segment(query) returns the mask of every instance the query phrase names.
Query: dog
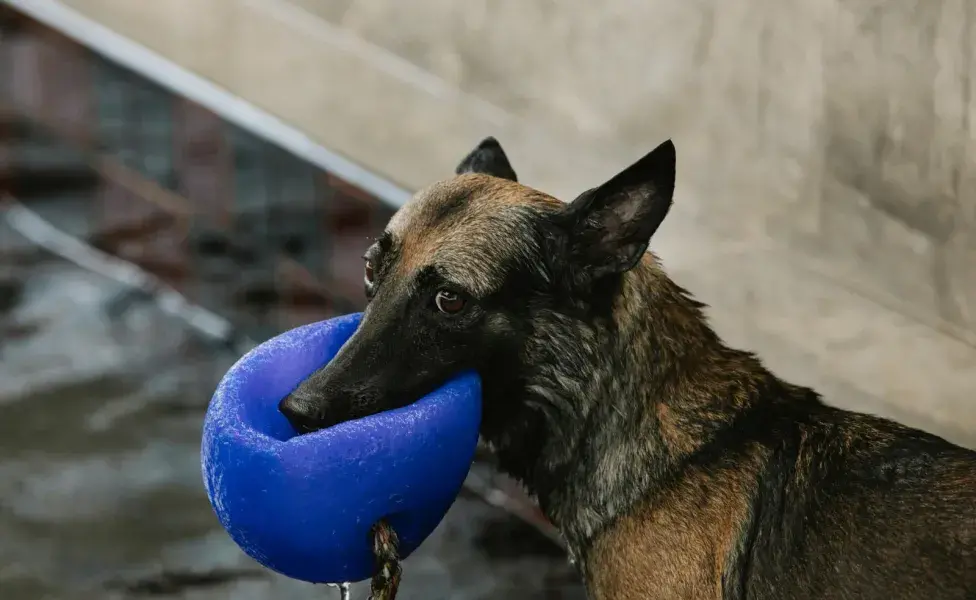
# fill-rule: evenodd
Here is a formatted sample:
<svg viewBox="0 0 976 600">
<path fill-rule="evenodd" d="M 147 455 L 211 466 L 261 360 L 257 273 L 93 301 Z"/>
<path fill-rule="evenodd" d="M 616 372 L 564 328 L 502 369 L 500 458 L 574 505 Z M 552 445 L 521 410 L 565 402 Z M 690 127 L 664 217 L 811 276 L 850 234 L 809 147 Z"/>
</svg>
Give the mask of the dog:
<svg viewBox="0 0 976 600">
<path fill-rule="evenodd" d="M 588 190 L 568 204 L 519 183 L 505 152 L 494 138 L 485 139 L 459 163 L 455 176 L 421 191 L 393 216 L 384 232 L 365 253 L 364 284 L 368 302 L 359 328 L 330 363 L 299 385 L 279 406 L 296 428 L 304 432 L 408 404 L 462 370 L 477 369 L 483 381 L 483 434 L 502 470 L 519 480 L 562 534 L 590 597 L 596 599 L 976 599 L 976 453 L 896 422 L 827 406 L 814 390 L 780 380 L 754 354 L 728 347 L 707 323 L 703 305 L 669 278 L 647 246 L 669 211 L 675 184 L 676 151 L 670 139 L 601 185 Z"/>
</svg>

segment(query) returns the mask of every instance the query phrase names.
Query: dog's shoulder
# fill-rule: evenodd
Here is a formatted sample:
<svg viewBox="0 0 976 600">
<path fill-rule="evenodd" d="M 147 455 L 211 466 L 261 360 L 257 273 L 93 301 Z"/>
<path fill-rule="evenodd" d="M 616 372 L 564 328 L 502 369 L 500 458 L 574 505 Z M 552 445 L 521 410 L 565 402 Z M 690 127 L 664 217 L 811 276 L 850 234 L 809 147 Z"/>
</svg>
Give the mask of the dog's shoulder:
<svg viewBox="0 0 976 600">
<path fill-rule="evenodd" d="M 863 569 L 885 570 L 891 598 L 906 586 L 928 586 L 937 597 L 961 597 L 976 585 L 976 537 L 976 453 L 930 434 L 875 417 L 841 410 L 823 404 L 813 392 L 798 387 L 754 414 L 707 456 L 688 463 L 688 468 L 665 487 L 651 494 L 593 540 L 584 572 L 596 598 L 716 597 L 722 598 L 803 596 L 811 586 L 835 591 L 841 599 L 875 577 L 865 577 Z M 863 597 L 885 597 L 883 592 L 862 590 Z"/>
<path fill-rule="evenodd" d="M 757 597 L 775 597 L 786 589 L 821 589 L 830 597 L 872 598 L 901 597 L 911 588 L 910 597 L 968 598 L 976 592 L 976 452 L 964 449 L 934 435 L 873 416 L 824 407 L 799 427 L 795 453 L 777 456 L 762 476 L 775 484 L 761 487 L 754 501 L 751 547 L 745 584 Z"/>
<path fill-rule="evenodd" d="M 595 538 L 588 553 L 584 571 L 589 588 L 595 598 L 638 599 L 686 597 L 691 598 L 727 598 L 726 590 L 735 586 L 734 579 L 739 568 L 754 519 L 755 502 L 763 472 L 768 468 L 771 452 L 760 444 L 750 443 L 737 448 L 733 457 L 727 456 L 694 466 L 663 489 L 647 497 Z"/>
</svg>

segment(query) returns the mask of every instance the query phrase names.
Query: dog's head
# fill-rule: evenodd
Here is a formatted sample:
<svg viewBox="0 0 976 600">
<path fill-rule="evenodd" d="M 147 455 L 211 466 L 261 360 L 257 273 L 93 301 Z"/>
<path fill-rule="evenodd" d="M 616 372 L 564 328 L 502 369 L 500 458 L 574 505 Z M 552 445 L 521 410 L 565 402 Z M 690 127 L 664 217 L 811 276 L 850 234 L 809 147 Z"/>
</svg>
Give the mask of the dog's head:
<svg viewBox="0 0 976 600">
<path fill-rule="evenodd" d="M 359 328 L 330 363 L 301 384 L 279 407 L 299 430 L 308 431 L 405 405 L 430 392 L 460 370 L 476 369 L 484 379 L 484 427 L 500 428 L 525 408 L 517 405 L 530 361 L 537 360 L 524 351 L 539 329 L 534 317 L 540 312 L 598 316 L 609 309 L 621 276 L 640 262 L 651 237 L 669 211 L 675 176 L 675 147 L 668 141 L 602 185 L 586 191 L 569 205 L 520 183 L 498 141 L 488 137 L 461 161 L 453 178 L 429 186 L 394 215 L 383 234 L 365 251 L 364 282 L 368 303 Z"/>
</svg>

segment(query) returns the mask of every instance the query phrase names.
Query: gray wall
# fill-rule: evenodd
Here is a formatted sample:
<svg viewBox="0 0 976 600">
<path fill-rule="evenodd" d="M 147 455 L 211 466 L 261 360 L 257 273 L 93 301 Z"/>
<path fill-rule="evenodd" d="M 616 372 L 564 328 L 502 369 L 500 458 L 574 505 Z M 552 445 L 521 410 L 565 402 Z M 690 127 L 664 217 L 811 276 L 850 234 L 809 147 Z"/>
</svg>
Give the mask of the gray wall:
<svg viewBox="0 0 976 600">
<path fill-rule="evenodd" d="M 523 181 L 567 199 L 599 182 L 667 137 L 675 139 L 679 161 L 675 209 L 653 244 L 674 277 L 713 306 L 710 313 L 720 332 L 734 343 L 756 350 L 783 376 L 819 387 L 831 402 L 889 415 L 962 440 L 976 430 L 976 156 L 974 67 L 976 3 L 971 0 L 744 0 L 721 2 L 698 0 L 415 0 L 173 0 L 149 4 L 118 0 L 62 0 L 70 6 L 302 130 L 313 139 L 413 190 L 447 174 L 481 136 L 495 134 L 507 148 Z"/>
<path fill-rule="evenodd" d="M 862 282 L 918 313 L 976 333 L 976 133 L 971 126 L 976 107 L 972 72 L 976 69 L 976 4 L 968 0 L 808 1 L 757 0 L 730 2 L 675 0 L 563 0 L 559 2 L 512 0 L 457 2 L 451 0 L 330 2 L 293 0 L 472 93 L 531 121 L 580 131 L 595 144 L 626 147 L 635 156 L 667 135 L 677 139 L 682 174 L 700 185 L 705 212 L 720 225 L 735 220 L 761 220 L 774 237 L 835 263 L 850 264 Z"/>
</svg>

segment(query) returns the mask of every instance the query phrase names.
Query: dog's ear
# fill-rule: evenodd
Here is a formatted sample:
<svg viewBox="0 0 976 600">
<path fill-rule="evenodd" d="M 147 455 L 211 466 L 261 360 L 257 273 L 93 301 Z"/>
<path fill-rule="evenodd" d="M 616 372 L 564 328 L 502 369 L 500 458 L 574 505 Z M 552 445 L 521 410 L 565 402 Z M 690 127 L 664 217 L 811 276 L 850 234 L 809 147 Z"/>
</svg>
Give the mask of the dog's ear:
<svg viewBox="0 0 976 600">
<path fill-rule="evenodd" d="M 582 194 L 559 213 L 556 220 L 567 234 L 567 257 L 572 267 L 584 271 L 591 282 L 605 275 L 624 272 L 636 266 L 647 249 L 651 238 L 669 211 L 674 188 L 676 155 L 673 143 L 668 140 L 605 183 Z"/>
<path fill-rule="evenodd" d="M 485 174 L 517 182 L 517 176 L 499 142 L 493 137 L 487 137 L 461 161 L 455 170 L 456 174 L 475 173 Z"/>
</svg>

